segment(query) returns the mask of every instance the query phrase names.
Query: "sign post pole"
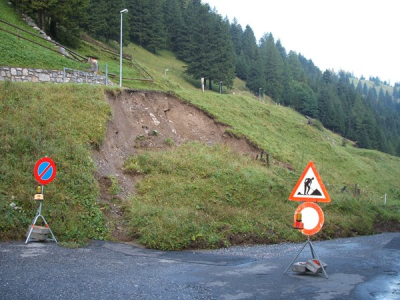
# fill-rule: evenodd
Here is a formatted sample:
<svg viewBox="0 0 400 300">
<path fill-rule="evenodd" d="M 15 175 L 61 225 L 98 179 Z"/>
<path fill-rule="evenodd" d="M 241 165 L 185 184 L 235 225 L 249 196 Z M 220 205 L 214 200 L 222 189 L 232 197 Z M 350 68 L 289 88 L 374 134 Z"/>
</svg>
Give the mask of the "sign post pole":
<svg viewBox="0 0 400 300">
<path fill-rule="evenodd" d="M 322 209 L 314 202 L 330 202 L 330 197 L 312 161 L 310 161 L 298 181 L 289 197 L 289 200 L 294 201 L 302 201 L 303 203 L 299 205 L 294 214 L 294 227 L 307 236 L 307 240 L 298 253 L 286 269 L 283 274 L 287 272 L 292 265 L 293 267 L 293 271 L 305 273 L 305 272 L 310 271 L 314 273 L 319 273 L 322 271 L 326 279 L 329 279 L 325 269 L 328 266 L 320 260 L 310 239 L 310 236 L 320 231 L 324 222 L 324 215 Z M 307 261 L 294 264 L 295 261 L 307 245 L 309 245 L 312 257 L 312 259 Z"/>
<path fill-rule="evenodd" d="M 35 225 L 38 229 L 38 226 L 36 226 L 36 223 L 40 216 L 40 219 L 41 217 L 45 225 L 45 229 L 42 232 L 46 233 L 47 231 L 48 230 L 52 237 L 51 240 L 52 240 L 57 243 L 58 243 L 50 227 L 46 221 L 44 217 L 41 212 L 43 204 L 43 200 L 38 200 L 39 204 L 39 207 L 34 218 L 30 227 L 30 229 L 25 243 L 26 245 L 29 241 L 33 231 L 35 230 Z"/>
<path fill-rule="evenodd" d="M 34 200 L 39 202 L 39 206 L 35 216 L 29 229 L 25 243 L 27 244 L 34 234 L 34 239 L 48 240 L 44 238 L 49 234 L 51 234 L 51 240 L 57 243 L 57 240 L 54 235 L 50 227 L 42 214 L 42 209 L 44 197 L 43 198 L 44 190 L 44 185 L 50 183 L 54 178 L 56 174 L 56 166 L 53 160 L 47 157 L 44 157 L 37 162 L 34 169 L 34 175 L 36 179 L 40 184 L 37 188 Z M 41 218 L 44 224 L 44 227 L 35 225 L 39 218 Z"/>
</svg>

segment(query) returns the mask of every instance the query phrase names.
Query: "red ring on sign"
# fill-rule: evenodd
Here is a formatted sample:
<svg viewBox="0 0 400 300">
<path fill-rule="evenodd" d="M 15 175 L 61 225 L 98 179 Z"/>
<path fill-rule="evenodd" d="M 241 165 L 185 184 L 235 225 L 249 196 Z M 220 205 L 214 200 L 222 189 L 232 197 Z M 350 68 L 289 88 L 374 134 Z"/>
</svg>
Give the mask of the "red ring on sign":
<svg viewBox="0 0 400 300">
<path fill-rule="evenodd" d="M 53 160 L 48 157 L 44 157 L 44 158 L 39 159 L 35 165 L 34 170 L 34 174 L 35 178 L 41 185 L 45 185 L 51 182 L 55 178 L 56 174 L 56 166 Z M 51 172 L 50 175 L 49 174 L 48 176 L 49 172 Z"/>
<path fill-rule="evenodd" d="M 316 203 L 312 202 L 305 202 L 298 206 L 295 212 L 294 217 L 294 221 L 296 221 L 296 217 L 298 213 L 302 213 L 302 215 L 303 215 L 302 211 L 307 208 L 315 210 L 318 216 L 317 225 L 316 223 L 314 227 L 310 228 L 299 229 L 303 234 L 307 235 L 311 235 L 315 234 L 320 231 L 324 223 L 324 214 L 322 210 Z M 304 224 L 304 219 L 303 222 Z"/>
</svg>

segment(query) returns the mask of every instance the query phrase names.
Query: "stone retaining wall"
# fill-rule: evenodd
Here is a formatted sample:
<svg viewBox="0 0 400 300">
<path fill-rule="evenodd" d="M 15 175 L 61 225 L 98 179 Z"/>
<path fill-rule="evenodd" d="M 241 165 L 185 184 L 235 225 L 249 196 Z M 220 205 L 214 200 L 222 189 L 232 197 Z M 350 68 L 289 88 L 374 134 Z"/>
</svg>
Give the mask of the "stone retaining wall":
<svg viewBox="0 0 400 300">
<path fill-rule="evenodd" d="M 115 85 L 108 80 L 106 80 L 106 76 L 95 75 L 97 74 L 79 71 L 75 71 L 67 70 L 64 74 L 64 71 L 56 70 L 37 69 L 0 66 L 0 80 L 8 80 L 16 82 L 31 82 L 38 83 L 36 82 L 53 83 L 77 83 L 98 84 L 103 85 L 107 83 L 107 85 Z"/>
</svg>

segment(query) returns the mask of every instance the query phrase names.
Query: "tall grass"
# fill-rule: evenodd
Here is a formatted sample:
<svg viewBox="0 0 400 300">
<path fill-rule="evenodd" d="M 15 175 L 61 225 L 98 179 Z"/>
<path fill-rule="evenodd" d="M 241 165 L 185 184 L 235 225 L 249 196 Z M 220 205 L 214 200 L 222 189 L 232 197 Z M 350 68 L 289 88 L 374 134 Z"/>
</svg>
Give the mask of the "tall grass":
<svg viewBox="0 0 400 300">
<path fill-rule="evenodd" d="M 97 204 L 98 188 L 94 176 L 94 164 L 91 157 L 91 149 L 98 146 L 104 137 L 107 121 L 110 116 L 110 110 L 104 101 L 104 91 L 100 88 L 88 86 L 66 85 L 37 85 L 0 82 L 0 155 L 1 159 L 0 176 L 0 237 L 4 239 L 17 239 L 23 236 L 34 216 L 37 206 L 32 200 L 36 184 L 33 174 L 33 169 L 37 160 L 45 156 L 52 158 L 57 165 L 57 174 L 53 182 L 45 186 L 43 213 L 55 234 L 62 241 L 75 241 L 81 243 L 88 238 L 105 238 L 107 234 L 102 214 Z M 12 209 L 11 202 L 21 207 L 21 210 Z"/>
<path fill-rule="evenodd" d="M 285 178 L 294 178 L 297 174 L 280 167 L 267 169 L 265 165 L 248 157 L 242 157 L 227 148 L 219 146 L 210 147 L 196 143 L 188 143 L 178 148 L 174 148 L 166 152 L 151 152 L 134 156 L 126 162 L 125 168 L 129 173 L 145 175 L 137 186 L 138 193 L 128 201 L 126 218 L 132 235 L 141 243 L 151 248 L 170 250 L 193 248 L 209 248 L 250 243 L 275 243 L 283 241 L 298 241 L 302 239 L 301 234 L 291 228 L 295 208 L 298 204 L 286 200 L 293 187 Z M 399 205 L 384 207 L 364 198 L 355 199 L 347 194 L 334 193 L 332 204 L 321 204 L 326 213 L 326 229 L 319 233 L 315 238 L 331 238 L 374 233 L 374 225 L 379 218 L 396 222 L 400 220 L 398 213 Z"/>
<path fill-rule="evenodd" d="M 374 233 L 376 223 L 398 224 L 400 220 L 400 158 L 374 151 L 358 149 L 342 143 L 342 137 L 317 126 L 309 126 L 303 116 L 286 107 L 280 106 L 268 98 L 260 101 L 248 92 L 243 81 L 236 80 L 233 91 L 224 90 L 222 95 L 212 91 L 201 92 L 199 81 L 185 75 L 185 64 L 166 51 L 154 55 L 133 44 L 124 49 L 154 76 L 155 84 L 124 80 L 123 85 L 130 88 L 159 90 L 174 94 L 183 101 L 196 106 L 221 123 L 229 125 L 228 131 L 234 136 L 243 137 L 259 148 L 269 153 L 271 165 L 269 169 L 262 162 L 231 152 L 228 148 L 191 143 L 162 152 L 149 152 L 134 156 L 125 163 L 127 172 L 141 175 L 137 188 L 138 193 L 126 202 L 127 212 L 126 219 L 131 235 L 149 247 L 172 250 L 196 247 L 205 248 L 247 243 L 273 243 L 281 241 L 297 241 L 303 238 L 300 233 L 290 227 L 297 204 L 286 200 L 308 161 L 314 161 L 333 202 L 321 205 L 325 213 L 325 226 L 314 238 L 329 238 Z M 94 176 L 95 167 L 91 157 L 91 150 L 98 147 L 104 137 L 108 121 L 111 116 L 109 107 L 104 100 L 104 88 L 76 85 L 39 85 L 2 82 L 0 86 L 0 239 L 17 239 L 23 237 L 37 209 L 37 205 L 32 200 L 36 184 L 33 174 L 34 165 L 40 157 L 49 156 L 56 162 L 58 172 L 54 181 L 45 187 L 44 215 L 59 240 L 81 243 L 90 238 L 104 239 L 109 237 L 97 199 L 100 190 Z M 52 52 L 37 48 L 0 31 L 2 54 L 0 64 L 54 69 L 66 66 L 82 69 L 86 65 L 76 65 Z M 82 54 L 99 56 L 101 71 L 107 63 L 109 73 L 119 75 L 119 57 L 84 41 L 79 50 Z M 10 22 L 21 23 L 17 15 L 1 0 L 0 8 Z M 125 62 L 123 66 L 123 77 L 138 77 L 137 70 Z M 356 186 L 362 193 L 357 197 L 353 192 Z M 384 207 L 383 198 L 386 193 L 389 203 Z M 13 203 L 23 209 L 12 208 Z"/>
<path fill-rule="evenodd" d="M 290 218 L 292 204 L 282 199 L 281 195 L 288 191 L 281 179 L 256 161 L 233 152 L 227 148 L 218 146 L 210 147 L 196 143 L 189 143 L 166 152 L 151 152 L 133 157 L 125 164 L 128 171 L 145 175 L 145 179 L 139 182 L 137 195 L 131 199 L 128 219 L 130 223 L 133 235 L 138 237 L 140 242 L 150 247 L 170 250 L 194 247 L 210 247 L 227 246 L 231 244 L 260 242 L 271 243 L 278 242 L 285 235 L 290 224 L 278 221 L 285 218 Z"/>
</svg>

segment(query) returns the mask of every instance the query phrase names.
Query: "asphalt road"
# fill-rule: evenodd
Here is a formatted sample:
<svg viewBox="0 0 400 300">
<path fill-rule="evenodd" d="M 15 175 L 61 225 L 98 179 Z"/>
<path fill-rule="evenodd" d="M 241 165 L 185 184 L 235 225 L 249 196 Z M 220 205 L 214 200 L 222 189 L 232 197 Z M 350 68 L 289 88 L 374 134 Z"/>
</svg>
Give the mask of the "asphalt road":
<svg viewBox="0 0 400 300">
<path fill-rule="evenodd" d="M 325 278 L 323 274 L 302 274 L 289 271 L 283 274 L 304 244 L 285 244 L 265 246 L 237 247 L 212 251 L 198 251 L 166 252 L 149 250 L 125 244 L 95 241 L 85 248 L 73 249 L 63 248 L 52 242 L 40 243 L 31 242 L 26 245 L 22 242 L 0 243 L 0 299 L 131 299 L 304 299 L 400 299 L 400 233 L 389 233 L 377 235 L 334 240 L 312 243 L 319 258 L 329 265 L 326 270 L 329 279 Z M 306 261 L 311 258 L 311 250 L 307 245 L 295 262 Z"/>
</svg>

